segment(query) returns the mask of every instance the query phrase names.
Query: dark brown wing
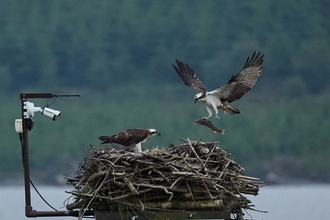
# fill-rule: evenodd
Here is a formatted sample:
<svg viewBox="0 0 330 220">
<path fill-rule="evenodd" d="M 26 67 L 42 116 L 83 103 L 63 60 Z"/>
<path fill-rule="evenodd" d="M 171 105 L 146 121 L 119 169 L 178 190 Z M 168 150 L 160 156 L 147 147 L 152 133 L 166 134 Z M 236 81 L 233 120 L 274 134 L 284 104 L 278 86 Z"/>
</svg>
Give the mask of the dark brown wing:
<svg viewBox="0 0 330 220">
<path fill-rule="evenodd" d="M 199 92 L 205 93 L 206 91 L 204 84 L 202 83 L 188 64 L 184 64 L 182 61 L 176 60 L 178 68 L 174 65 L 172 65 L 181 79 L 182 79 L 185 85 L 190 87 Z"/>
<path fill-rule="evenodd" d="M 133 144 L 136 144 L 142 141 L 148 137 L 148 131 L 143 129 L 139 129 L 133 128 L 135 129 L 129 129 L 118 134 L 116 138 L 117 143 L 121 143 L 120 144 L 125 146 L 129 146 Z"/>
<path fill-rule="evenodd" d="M 125 132 L 122 132 L 117 135 L 105 136 L 101 136 L 98 138 L 102 141 L 101 144 L 111 143 L 115 143 L 120 144 L 124 146 L 129 146 L 132 144 L 127 142 L 128 139 L 125 139 L 125 135 L 124 137 L 123 134 Z"/>
<path fill-rule="evenodd" d="M 264 55 L 260 55 L 260 51 L 257 55 L 255 51 L 250 60 L 249 56 L 243 68 L 236 76 L 232 76 L 230 80 L 223 86 L 213 91 L 222 101 L 228 101 L 229 103 L 239 99 L 246 93 L 249 92 L 254 85 L 258 78 L 262 73 L 263 68 L 262 64 Z"/>
<path fill-rule="evenodd" d="M 106 136 L 101 136 L 98 138 L 102 141 L 104 141 L 100 144 L 107 143 L 115 143 L 120 144 L 124 146 L 130 146 L 132 145 L 140 142 L 147 138 L 149 133 L 148 130 L 141 129 L 137 128 L 132 128 L 134 129 L 129 129 L 120 133 L 116 135 Z"/>
</svg>

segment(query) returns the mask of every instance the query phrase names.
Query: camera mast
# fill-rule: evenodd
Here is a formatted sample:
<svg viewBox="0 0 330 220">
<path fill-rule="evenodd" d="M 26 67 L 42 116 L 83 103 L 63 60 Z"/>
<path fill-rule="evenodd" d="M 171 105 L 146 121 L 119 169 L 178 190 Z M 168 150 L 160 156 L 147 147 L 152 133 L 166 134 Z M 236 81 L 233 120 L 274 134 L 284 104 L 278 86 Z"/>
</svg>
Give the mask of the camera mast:
<svg viewBox="0 0 330 220">
<path fill-rule="evenodd" d="M 79 211 L 38 211 L 33 209 L 31 202 L 30 179 L 29 154 L 28 136 L 28 132 L 32 129 L 33 125 L 33 114 L 31 115 L 28 114 L 27 100 L 30 99 L 39 99 L 59 97 L 80 97 L 79 94 L 70 95 L 72 94 L 64 94 L 42 93 L 20 93 L 21 107 L 21 119 L 16 119 L 15 124 L 15 130 L 19 133 L 22 144 L 22 156 L 24 172 L 25 201 L 25 213 L 26 217 L 35 217 L 58 216 L 70 216 L 79 217 Z M 94 213 L 91 211 L 86 211 L 85 216 L 92 216 Z M 49 113 L 52 114 L 59 116 L 60 112 L 55 110 Z M 46 114 L 47 117 L 52 117 Z M 52 118 L 55 120 L 56 118 Z"/>
</svg>

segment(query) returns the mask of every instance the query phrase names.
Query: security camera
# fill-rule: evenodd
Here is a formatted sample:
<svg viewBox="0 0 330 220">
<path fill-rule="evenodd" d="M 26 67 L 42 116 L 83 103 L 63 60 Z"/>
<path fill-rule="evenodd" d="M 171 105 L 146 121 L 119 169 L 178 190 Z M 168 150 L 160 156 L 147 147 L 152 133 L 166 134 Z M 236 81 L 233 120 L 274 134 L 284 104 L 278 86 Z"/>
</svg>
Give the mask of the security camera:
<svg viewBox="0 0 330 220">
<path fill-rule="evenodd" d="M 57 118 L 61 113 L 60 111 L 52 109 L 46 107 L 42 109 L 41 114 L 42 114 L 50 118 L 55 121 Z"/>
<path fill-rule="evenodd" d="M 40 108 L 42 107 L 35 107 L 33 103 L 29 102 L 24 102 L 24 118 L 32 118 L 34 117 L 34 113 L 39 112 L 42 114 L 55 121 L 57 118 L 61 113 L 60 111 L 48 108 L 49 107 Z"/>
<path fill-rule="evenodd" d="M 39 112 L 43 111 L 42 110 L 42 108 L 40 107 L 35 107 L 33 103 L 29 102 L 24 102 L 24 110 L 23 115 L 24 113 L 24 118 L 32 118 L 34 117 L 34 113 Z"/>
</svg>

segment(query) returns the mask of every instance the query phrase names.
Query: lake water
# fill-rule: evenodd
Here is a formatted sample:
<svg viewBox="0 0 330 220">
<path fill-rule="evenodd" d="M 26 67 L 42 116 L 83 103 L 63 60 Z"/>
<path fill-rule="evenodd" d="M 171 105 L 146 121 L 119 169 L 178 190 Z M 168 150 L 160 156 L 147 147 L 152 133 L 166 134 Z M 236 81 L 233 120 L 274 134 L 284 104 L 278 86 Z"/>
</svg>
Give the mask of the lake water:
<svg viewBox="0 0 330 220">
<path fill-rule="evenodd" d="M 249 211 L 250 217 L 247 213 L 244 219 L 267 220 L 284 220 L 288 219 L 301 220 L 330 219 L 328 211 L 330 204 L 330 185 L 307 185 L 289 186 L 266 186 L 261 188 L 258 196 L 248 196 L 257 210 L 268 211 L 268 213 L 261 213 L 253 211 Z M 19 220 L 28 219 L 24 213 L 25 205 L 24 190 L 23 186 L 8 187 L 0 187 L 0 220 Z M 47 201 L 58 210 L 65 210 L 63 202 L 70 196 L 63 191 L 67 190 L 71 190 L 70 186 L 66 187 L 38 187 L 38 189 Z M 34 209 L 40 211 L 52 211 L 38 196 L 31 187 L 32 205 Z M 50 220 L 61 220 L 78 219 L 75 217 L 40 217 L 37 219 Z"/>
</svg>

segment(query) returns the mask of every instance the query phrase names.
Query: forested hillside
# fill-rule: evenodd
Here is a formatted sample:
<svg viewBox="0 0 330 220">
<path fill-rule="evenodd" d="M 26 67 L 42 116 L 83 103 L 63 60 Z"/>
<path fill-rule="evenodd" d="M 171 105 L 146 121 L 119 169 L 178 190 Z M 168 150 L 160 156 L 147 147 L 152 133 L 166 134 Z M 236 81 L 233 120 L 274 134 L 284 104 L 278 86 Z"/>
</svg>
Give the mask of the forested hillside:
<svg viewBox="0 0 330 220">
<path fill-rule="evenodd" d="M 114 134 L 131 127 L 153 127 L 161 131 L 162 136 L 148 141 L 143 147 L 166 147 L 172 143 L 179 143 L 179 137 L 188 137 L 193 140 L 216 141 L 235 156 L 236 160 L 246 168 L 246 172 L 267 179 L 307 179 L 317 181 L 330 181 L 330 175 L 326 170 L 330 166 L 329 129 L 330 96 L 329 92 L 330 56 L 330 3 L 324 0 L 280 1 L 209 1 L 187 0 L 151 1 L 77 0 L 63 1 L 59 0 L 41 1 L 0 0 L 0 99 L 1 103 L 0 126 L 0 183 L 10 179 L 22 176 L 20 140 L 14 130 L 14 119 L 20 117 L 19 93 L 25 92 L 80 93 L 80 98 L 57 99 L 51 107 L 62 111 L 62 115 L 54 122 L 39 115 L 35 115 L 35 125 L 30 134 L 32 177 L 54 184 L 56 174 L 70 175 L 89 150 L 89 143 L 100 148 L 97 136 Z M 193 104 L 194 91 L 185 86 L 172 67 L 176 59 L 182 60 L 190 65 L 209 90 L 223 84 L 241 70 L 246 60 L 256 50 L 265 54 L 263 73 L 250 93 L 231 105 L 240 109 L 241 115 L 221 115 L 222 120 L 212 122 L 218 127 L 227 129 L 225 135 L 214 134 L 205 127 L 194 125 L 194 120 L 207 115 L 204 104 Z M 37 106 L 43 106 L 52 100 L 31 100 Z"/>
</svg>

